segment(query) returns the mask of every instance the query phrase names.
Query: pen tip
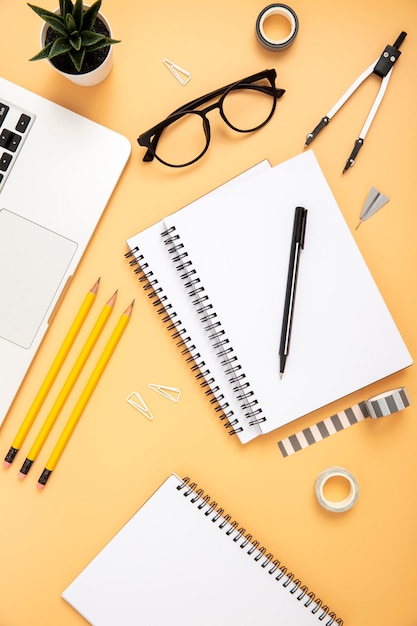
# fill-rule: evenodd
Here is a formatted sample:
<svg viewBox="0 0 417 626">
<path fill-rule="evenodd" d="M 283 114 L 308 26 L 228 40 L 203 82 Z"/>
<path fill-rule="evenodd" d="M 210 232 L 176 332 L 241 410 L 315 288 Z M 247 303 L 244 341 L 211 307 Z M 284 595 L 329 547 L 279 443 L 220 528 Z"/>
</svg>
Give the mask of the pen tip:
<svg viewBox="0 0 417 626">
<path fill-rule="evenodd" d="M 284 378 L 283 377 L 283 372 L 280 372 L 280 379 Z"/>
</svg>

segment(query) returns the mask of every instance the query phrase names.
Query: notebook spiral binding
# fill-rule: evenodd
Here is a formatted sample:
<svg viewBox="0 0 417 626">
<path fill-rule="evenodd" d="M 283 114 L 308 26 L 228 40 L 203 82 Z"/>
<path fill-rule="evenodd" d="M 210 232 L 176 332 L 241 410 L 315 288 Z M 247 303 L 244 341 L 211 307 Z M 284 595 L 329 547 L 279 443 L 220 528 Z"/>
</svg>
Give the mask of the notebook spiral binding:
<svg viewBox="0 0 417 626">
<path fill-rule="evenodd" d="M 211 497 L 194 483 L 190 482 L 189 477 L 184 477 L 181 484 L 177 486 L 177 490 L 185 497 L 190 498 L 190 502 L 196 505 L 212 522 L 218 524 L 219 530 L 225 530 L 225 534 L 231 538 L 236 544 L 250 556 L 271 576 L 285 588 L 313 614 L 317 616 L 318 621 L 323 622 L 325 626 L 339 625 L 343 626 L 343 620 L 333 612 L 312 592 L 283 565 L 255 539 L 242 528 L 236 520 L 232 520 L 231 516 L 218 506 L 217 502 L 211 501 Z"/>
<path fill-rule="evenodd" d="M 231 385 L 245 417 L 249 420 L 251 426 L 258 424 L 266 420 L 251 387 L 226 334 L 201 281 L 186 250 L 174 225 L 160 234 L 162 238 L 173 263 L 179 273 L 182 281 L 205 331 Z M 207 381 L 209 385 L 211 381 Z"/>
<path fill-rule="evenodd" d="M 134 270 L 144 290 L 154 306 L 165 324 L 173 339 L 177 341 L 176 346 L 181 349 L 181 353 L 186 359 L 200 384 L 214 409 L 219 415 L 230 435 L 241 432 L 242 428 L 237 426 L 233 411 L 225 400 L 219 389 L 215 384 L 214 378 L 210 377 L 210 371 L 188 335 L 186 330 L 163 290 L 160 286 L 139 248 L 135 247 L 128 251 L 125 255 L 132 267 L 136 266 Z"/>
<path fill-rule="evenodd" d="M 264 417 L 248 381 L 229 342 L 213 308 L 188 255 L 179 239 L 179 235 L 175 232 L 175 226 L 160 233 L 165 245 L 190 297 L 200 319 L 218 356 L 244 414 L 251 426 L 266 421 Z M 137 266 L 134 271 L 138 275 L 138 279 L 152 301 L 168 330 L 179 348 L 183 347 L 181 354 L 185 357 L 210 402 L 214 406 L 230 435 L 237 434 L 243 430 L 210 371 L 197 349 L 178 315 L 172 306 L 141 251 L 137 246 L 126 253 L 125 257 L 130 259 L 130 266 Z"/>
</svg>

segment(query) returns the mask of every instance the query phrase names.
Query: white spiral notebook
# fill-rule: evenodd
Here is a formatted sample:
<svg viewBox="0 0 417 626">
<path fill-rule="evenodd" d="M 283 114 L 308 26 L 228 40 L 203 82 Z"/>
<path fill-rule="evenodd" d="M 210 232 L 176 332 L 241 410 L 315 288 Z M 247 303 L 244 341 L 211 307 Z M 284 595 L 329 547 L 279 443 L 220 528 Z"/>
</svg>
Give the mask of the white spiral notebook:
<svg viewBox="0 0 417 626">
<path fill-rule="evenodd" d="M 412 359 L 338 206 L 313 152 L 309 150 L 277 166 L 228 184 L 171 215 L 128 240 L 129 252 L 143 285 L 184 350 L 204 388 L 219 412 L 228 430 L 245 443 L 410 365 Z M 280 380 L 278 355 L 295 206 L 304 206 L 308 211 L 305 242 L 300 261 L 290 349 L 284 376 Z"/>
<path fill-rule="evenodd" d="M 320 600 L 293 574 L 217 505 L 195 485 L 172 474 L 116 535 L 63 592 L 63 598 L 94 626 L 228 626 L 232 625 L 251 626 L 258 624 L 265 626 L 311 626 L 344 624 L 324 602 Z"/>
</svg>

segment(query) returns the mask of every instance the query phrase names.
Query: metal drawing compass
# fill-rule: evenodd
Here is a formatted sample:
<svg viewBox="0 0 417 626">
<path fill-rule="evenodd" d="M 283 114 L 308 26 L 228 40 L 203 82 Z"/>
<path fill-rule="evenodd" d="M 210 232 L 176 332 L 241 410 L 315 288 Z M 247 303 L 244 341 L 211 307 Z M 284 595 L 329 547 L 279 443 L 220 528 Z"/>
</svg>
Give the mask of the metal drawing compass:
<svg viewBox="0 0 417 626">
<path fill-rule="evenodd" d="M 361 131 L 354 144 L 354 148 L 346 162 L 343 173 L 353 166 L 360 149 L 361 148 L 387 88 L 390 77 L 395 63 L 398 59 L 401 53 L 399 49 L 407 34 L 403 30 L 393 45 L 387 45 L 380 57 L 374 62 L 359 76 L 330 110 L 321 120 L 312 132 L 308 133 L 306 139 L 305 146 L 309 145 L 323 128 L 328 125 L 330 121 L 337 112 L 347 101 L 356 90 L 371 74 L 375 74 L 382 79 L 379 90 Z"/>
</svg>

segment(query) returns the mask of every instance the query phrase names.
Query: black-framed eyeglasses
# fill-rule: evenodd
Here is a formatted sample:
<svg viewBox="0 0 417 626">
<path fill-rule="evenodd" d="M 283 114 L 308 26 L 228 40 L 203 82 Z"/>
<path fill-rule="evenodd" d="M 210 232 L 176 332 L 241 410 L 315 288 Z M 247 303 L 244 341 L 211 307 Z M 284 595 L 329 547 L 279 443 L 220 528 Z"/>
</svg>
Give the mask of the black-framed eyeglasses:
<svg viewBox="0 0 417 626">
<path fill-rule="evenodd" d="M 166 119 L 140 135 L 137 140 L 140 145 L 148 148 L 142 161 L 151 161 L 155 158 L 162 163 L 171 167 L 185 167 L 199 160 L 207 151 L 211 137 L 210 126 L 207 114 L 214 109 L 218 109 L 221 117 L 230 128 L 241 133 L 248 133 L 258 130 L 268 123 L 274 113 L 277 101 L 286 91 L 275 87 L 276 72 L 274 68 L 265 70 L 216 90 L 192 101 L 175 110 Z M 200 110 L 196 109 L 215 98 L 219 100 Z"/>
</svg>

